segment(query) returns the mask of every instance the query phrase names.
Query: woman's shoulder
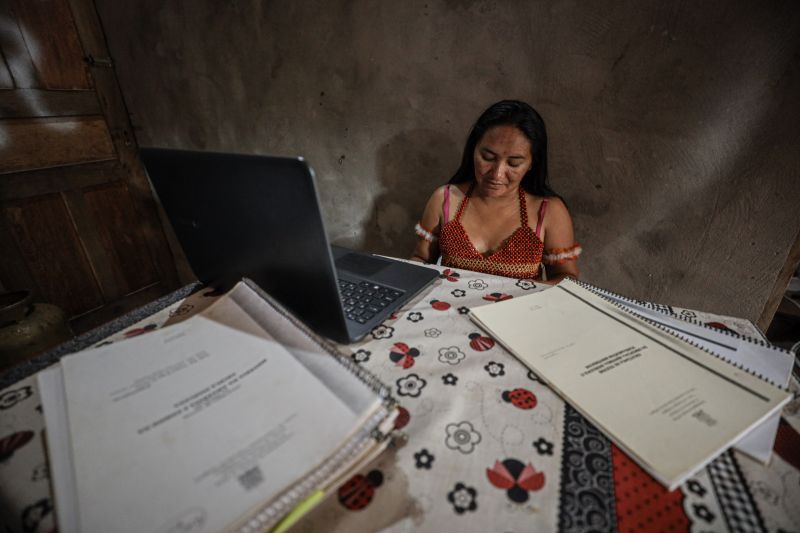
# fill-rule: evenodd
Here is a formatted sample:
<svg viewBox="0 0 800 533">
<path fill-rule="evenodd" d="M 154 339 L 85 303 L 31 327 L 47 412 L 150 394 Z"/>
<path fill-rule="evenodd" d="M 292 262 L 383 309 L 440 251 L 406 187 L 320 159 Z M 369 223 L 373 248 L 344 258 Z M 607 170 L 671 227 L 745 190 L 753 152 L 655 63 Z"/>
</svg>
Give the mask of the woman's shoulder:
<svg viewBox="0 0 800 533">
<path fill-rule="evenodd" d="M 468 183 L 459 183 L 453 184 L 447 183 L 440 186 L 434 190 L 432 196 L 436 196 L 443 199 L 446 191 L 449 191 L 449 194 L 454 197 L 463 197 L 468 189 L 470 184 Z"/>
<path fill-rule="evenodd" d="M 465 196 L 467 192 L 473 183 L 472 181 L 463 182 L 454 184 L 450 184 L 450 189 L 451 193 L 461 197 Z"/>
<path fill-rule="evenodd" d="M 430 225 L 430 227 L 438 226 L 440 222 L 446 223 L 453 218 L 454 214 L 458 209 L 466 194 L 466 190 L 469 186 L 464 187 L 460 184 L 446 184 L 436 188 L 428 199 L 422 221 Z M 445 215 L 448 220 L 444 220 Z"/>
<path fill-rule="evenodd" d="M 571 217 L 564 201 L 559 196 L 538 196 L 526 192 L 526 202 L 528 214 L 528 225 L 535 231 L 539 230 L 540 226 L 544 228 L 544 235 L 548 234 L 553 228 L 572 227 Z"/>
<path fill-rule="evenodd" d="M 438 205 L 443 205 L 446 195 L 449 195 L 450 202 L 459 202 L 465 196 L 467 187 L 464 187 L 463 184 L 445 184 L 436 188 L 431 195 L 429 199 L 429 204 Z"/>
<path fill-rule="evenodd" d="M 549 213 L 557 217 L 568 215 L 568 211 L 565 202 L 558 196 L 537 196 L 526 191 L 525 193 L 527 206 L 534 209 L 536 213 L 544 209 L 545 218 Z"/>
<path fill-rule="evenodd" d="M 440 221 L 443 217 L 446 194 L 449 194 L 449 203 L 451 206 L 458 201 L 457 195 L 463 196 L 455 185 L 444 184 L 438 187 L 433 191 L 428 200 L 421 221 L 426 224 L 431 228 L 438 227 Z"/>
<path fill-rule="evenodd" d="M 543 198 L 547 200 L 547 208 L 545 209 L 552 211 L 554 215 L 561 216 L 568 215 L 568 210 L 563 200 L 558 196 L 549 196 Z"/>
</svg>

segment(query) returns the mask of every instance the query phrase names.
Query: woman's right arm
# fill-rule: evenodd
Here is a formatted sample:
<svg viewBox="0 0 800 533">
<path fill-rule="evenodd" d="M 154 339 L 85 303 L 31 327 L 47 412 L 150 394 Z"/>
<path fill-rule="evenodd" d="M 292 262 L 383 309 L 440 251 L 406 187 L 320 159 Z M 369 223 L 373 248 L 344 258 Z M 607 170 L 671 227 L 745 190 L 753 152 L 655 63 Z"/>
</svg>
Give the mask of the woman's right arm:
<svg viewBox="0 0 800 533">
<path fill-rule="evenodd" d="M 428 263 L 436 262 L 440 255 L 438 239 L 442 224 L 443 214 L 443 204 L 445 189 L 445 185 L 436 189 L 428 200 L 424 212 L 415 229 L 417 236 L 416 246 L 410 259 Z"/>
</svg>

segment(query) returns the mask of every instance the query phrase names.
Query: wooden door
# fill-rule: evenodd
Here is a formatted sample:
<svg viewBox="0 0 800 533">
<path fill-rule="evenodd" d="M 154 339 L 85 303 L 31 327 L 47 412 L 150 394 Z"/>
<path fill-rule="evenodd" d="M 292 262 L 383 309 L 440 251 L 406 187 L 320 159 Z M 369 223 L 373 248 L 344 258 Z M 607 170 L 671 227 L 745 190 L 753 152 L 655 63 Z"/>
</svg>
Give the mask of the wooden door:
<svg viewBox="0 0 800 533">
<path fill-rule="evenodd" d="M 81 332 L 175 288 L 178 282 L 172 257 L 137 150 L 128 117 L 92 0 L 0 0 L 0 244 L 0 290 L 32 288 L 37 301 L 57 304 L 68 312 L 74 331 Z"/>
</svg>

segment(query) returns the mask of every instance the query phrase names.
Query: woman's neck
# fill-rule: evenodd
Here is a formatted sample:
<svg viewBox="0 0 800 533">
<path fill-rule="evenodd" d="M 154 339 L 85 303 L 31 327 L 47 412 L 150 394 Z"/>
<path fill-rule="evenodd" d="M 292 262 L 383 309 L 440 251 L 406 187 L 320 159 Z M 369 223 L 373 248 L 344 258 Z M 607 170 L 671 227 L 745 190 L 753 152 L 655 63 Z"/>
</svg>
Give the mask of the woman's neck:
<svg viewBox="0 0 800 533">
<path fill-rule="evenodd" d="M 473 199 L 478 201 L 487 207 L 503 209 L 519 203 L 519 196 L 520 192 L 518 187 L 512 190 L 510 190 L 499 196 L 488 196 L 481 193 L 480 189 L 477 186 L 473 191 Z"/>
</svg>

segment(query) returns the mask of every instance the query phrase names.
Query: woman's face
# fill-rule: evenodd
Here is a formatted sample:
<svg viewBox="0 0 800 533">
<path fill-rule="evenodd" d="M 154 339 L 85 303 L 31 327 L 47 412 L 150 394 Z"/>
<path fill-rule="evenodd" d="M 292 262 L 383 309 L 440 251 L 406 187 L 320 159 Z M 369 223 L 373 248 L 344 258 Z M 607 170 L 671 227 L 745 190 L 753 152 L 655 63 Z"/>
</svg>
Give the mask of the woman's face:
<svg viewBox="0 0 800 533">
<path fill-rule="evenodd" d="M 516 194 L 521 181 L 533 164 L 532 157 L 531 142 L 520 130 L 513 126 L 507 125 L 500 125 L 488 129 L 476 145 L 473 157 L 478 191 L 482 196 L 499 197 L 511 194 Z"/>
</svg>

